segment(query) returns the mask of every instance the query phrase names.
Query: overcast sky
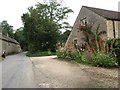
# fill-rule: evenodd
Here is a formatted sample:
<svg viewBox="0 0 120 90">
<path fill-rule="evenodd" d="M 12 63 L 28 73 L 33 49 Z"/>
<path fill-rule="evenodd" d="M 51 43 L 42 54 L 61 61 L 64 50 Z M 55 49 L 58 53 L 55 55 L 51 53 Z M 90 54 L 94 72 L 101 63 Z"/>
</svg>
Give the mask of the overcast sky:
<svg viewBox="0 0 120 90">
<path fill-rule="evenodd" d="M 4 21 L 2 20 L 7 20 L 9 24 L 13 26 L 15 28 L 13 29 L 18 29 L 18 28 L 23 26 L 22 24 L 21 17 L 23 13 L 27 12 L 27 8 L 30 6 L 34 6 L 37 2 L 41 2 L 46 1 L 48 0 L 0 0 L 0 22 Z M 92 7 L 100 8 L 109 10 L 118 11 L 118 3 L 120 0 L 63 0 L 63 5 L 68 7 L 70 8 L 75 12 L 71 14 L 70 13 L 68 20 L 68 22 L 71 24 L 69 25 L 73 25 L 78 14 L 82 6 L 82 5 Z M 62 0 L 57 0 L 60 1 Z"/>
</svg>

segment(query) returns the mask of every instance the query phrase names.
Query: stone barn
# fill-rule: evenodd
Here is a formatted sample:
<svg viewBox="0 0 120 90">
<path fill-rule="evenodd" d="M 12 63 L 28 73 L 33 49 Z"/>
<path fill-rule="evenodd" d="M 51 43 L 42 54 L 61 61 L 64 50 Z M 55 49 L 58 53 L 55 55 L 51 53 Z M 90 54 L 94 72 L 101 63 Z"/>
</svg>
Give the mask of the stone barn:
<svg viewBox="0 0 120 90">
<path fill-rule="evenodd" d="M 74 47 L 73 44 L 74 41 L 78 43 L 79 44 L 83 42 L 83 38 L 85 37 L 83 33 L 81 33 L 83 32 L 79 30 L 80 28 L 78 27 L 83 26 L 85 26 L 83 25 L 88 24 L 92 26 L 92 29 L 91 30 L 95 31 L 97 28 L 99 24 L 99 31 L 106 31 L 106 34 L 103 36 L 102 37 L 103 39 L 107 39 L 120 37 L 120 16 L 119 18 L 120 12 L 113 11 L 101 9 L 92 7 L 84 6 L 83 5 L 79 13 L 73 26 L 73 28 L 69 36 L 65 45 L 65 50 L 67 46 L 68 48 L 68 45 L 70 45 Z"/>
<path fill-rule="evenodd" d="M 1 33 L 0 34 L 0 55 L 2 55 L 3 50 L 5 50 L 7 54 L 16 53 L 21 52 L 21 48 L 19 44 L 16 40 L 6 36 Z"/>
</svg>

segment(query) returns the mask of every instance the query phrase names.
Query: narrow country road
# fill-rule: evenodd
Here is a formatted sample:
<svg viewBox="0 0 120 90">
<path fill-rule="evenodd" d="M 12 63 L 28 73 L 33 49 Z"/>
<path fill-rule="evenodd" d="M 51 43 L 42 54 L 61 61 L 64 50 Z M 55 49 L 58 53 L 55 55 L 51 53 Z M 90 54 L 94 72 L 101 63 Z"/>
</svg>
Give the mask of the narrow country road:
<svg viewBox="0 0 120 90">
<path fill-rule="evenodd" d="M 0 68 L 2 65 L 2 88 L 95 88 L 93 87 L 98 88 L 117 88 L 118 86 L 118 70 L 116 69 L 108 69 L 96 67 L 93 67 L 91 66 L 72 63 L 56 59 L 56 56 L 52 56 L 36 57 L 30 57 L 32 58 L 26 57 L 25 53 L 21 53 L 15 55 L 7 56 L 5 60 L 1 63 L 0 64 Z M 1 82 L 1 77 L 0 80 Z"/>
<path fill-rule="evenodd" d="M 2 63 L 2 88 L 32 88 L 36 87 L 35 83 L 34 82 L 34 74 L 32 68 L 32 64 L 29 58 L 25 56 L 25 53 L 21 53 L 19 54 L 13 55 L 6 57 L 6 58 Z"/>
</svg>

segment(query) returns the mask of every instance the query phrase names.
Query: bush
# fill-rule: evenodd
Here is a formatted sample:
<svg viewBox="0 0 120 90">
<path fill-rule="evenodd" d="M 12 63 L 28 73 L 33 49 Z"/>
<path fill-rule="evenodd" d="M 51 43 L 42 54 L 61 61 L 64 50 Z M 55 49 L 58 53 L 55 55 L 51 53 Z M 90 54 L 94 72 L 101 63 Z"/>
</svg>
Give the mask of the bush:
<svg viewBox="0 0 120 90">
<path fill-rule="evenodd" d="M 92 55 L 92 60 L 88 60 L 86 59 L 84 54 L 80 55 L 82 54 L 77 53 L 65 52 L 66 51 L 62 52 L 58 51 L 57 53 L 57 57 L 61 59 L 68 60 L 69 61 L 74 60 L 79 63 L 86 64 L 90 64 L 94 66 L 104 67 L 109 68 L 114 67 L 118 67 L 118 63 L 117 59 L 111 56 L 110 55 L 110 54 L 104 52 L 100 52 L 93 54 Z"/>
<path fill-rule="evenodd" d="M 58 51 L 57 53 L 57 57 L 61 59 L 63 59 L 69 61 L 75 60 L 76 62 L 81 63 L 89 63 L 89 61 L 85 59 L 84 55 L 81 54 L 77 52 L 76 53 L 72 53 L 71 51 L 68 52 L 64 51 L 62 52 Z"/>
<path fill-rule="evenodd" d="M 85 55 L 84 51 L 79 51 L 83 48 L 80 46 L 80 50 L 79 48 L 75 48 L 77 49 L 75 50 L 79 52 L 72 52 L 70 45 L 69 48 L 66 49 L 66 51 L 61 52 L 59 50 L 57 55 L 58 57 L 59 58 L 71 61 L 71 60 L 75 60 L 77 62 L 85 64 L 90 64 L 94 66 L 104 67 L 108 68 L 115 67 L 119 67 L 120 53 L 120 38 L 114 38 L 106 41 L 104 40 L 100 41 L 103 43 L 101 44 L 98 43 L 99 48 L 96 49 L 89 46 L 91 45 L 88 44 L 84 45 L 81 46 L 86 46 L 88 47 L 87 49 L 90 54 L 91 52 L 91 60 L 87 60 L 85 57 Z"/>
<path fill-rule="evenodd" d="M 116 60 L 120 60 L 120 38 L 112 38 L 114 39 L 107 40 L 106 46 L 107 45 L 112 48 L 111 49 L 110 51 L 112 55 L 113 55 L 118 59 Z M 114 55 L 114 54 L 115 54 L 116 55 Z"/>
<path fill-rule="evenodd" d="M 64 51 L 57 51 L 57 57 L 63 59 L 65 59 L 66 55 L 66 52 Z"/>
<path fill-rule="evenodd" d="M 106 67 L 108 68 L 113 67 L 118 67 L 118 63 L 116 59 L 112 57 L 108 54 L 102 53 L 104 52 L 101 52 L 97 53 L 92 56 L 92 60 L 91 64 L 95 66 Z"/>
</svg>

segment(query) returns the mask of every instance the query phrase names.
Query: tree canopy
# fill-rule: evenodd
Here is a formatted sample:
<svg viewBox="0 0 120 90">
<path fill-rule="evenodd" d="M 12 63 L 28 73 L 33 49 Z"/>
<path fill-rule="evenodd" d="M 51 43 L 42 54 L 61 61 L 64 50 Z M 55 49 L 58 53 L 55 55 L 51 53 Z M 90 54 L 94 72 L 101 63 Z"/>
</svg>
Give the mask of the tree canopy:
<svg viewBox="0 0 120 90">
<path fill-rule="evenodd" d="M 9 25 L 7 21 L 5 20 L 3 20 L 0 25 L 2 33 L 3 34 L 12 38 L 14 38 L 14 34 L 13 31 L 14 33 L 13 26 Z"/>
<path fill-rule="evenodd" d="M 71 32 L 70 30 L 67 30 L 60 35 L 60 39 L 61 43 L 65 43 L 67 40 Z"/>
<path fill-rule="evenodd" d="M 22 50 L 27 50 L 27 46 L 28 42 L 27 44 L 26 39 L 23 31 L 24 29 L 25 28 L 21 27 L 19 29 L 18 28 L 14 34 L 14 37 L 20 44 Z"/>
<path fill-rule="evenodd" d="M 72 10 L 67 7 L 61 7 L 61 4 L 54 1 L 53 1 L 48 4 L 43 4 L 39 3 L 34 7 L 30 7 L 28 8 L 28 12 L 23 14 L 22 17 L 21 16 L 24 25 L 24 29 L 23 32 L 25 36 L 26 40 L 28 44 L 28 52 L 29 50 L 32 54 L 32 52 L 41 51 L 45 51 L 49 50 L 54 51 L 56 50 L 56 43 L 58 42 L 60 35 L 60 29 L 65 29 L 70 28 L 70 27 L 69 23 L 65 22 L 65 18 L 66 19 L 68 18 L 68 14 L 74 11 L 72 11 Z"/>
</svg>

